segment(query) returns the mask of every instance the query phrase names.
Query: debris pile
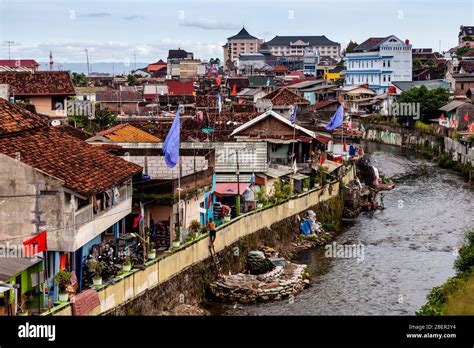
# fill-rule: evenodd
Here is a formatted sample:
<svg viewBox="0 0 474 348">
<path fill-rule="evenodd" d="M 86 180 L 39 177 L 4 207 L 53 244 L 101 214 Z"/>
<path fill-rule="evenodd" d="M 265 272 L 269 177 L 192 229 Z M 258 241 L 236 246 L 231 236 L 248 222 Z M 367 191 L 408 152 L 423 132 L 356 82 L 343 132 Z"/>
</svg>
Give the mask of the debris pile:
<svg viewBox="0 0 474 348">
<path fill-rule="evenodd" d="M 210 285 L 211 293 L 218 299 L 222 301 L 246 303 L 263 301 L 280 300 L 288 296 L 296 294 L 302 291 L 309 283 L 308 275 L 306 271 L 306 265 L 300 265 L 292 263 L 277 257 L 278 255 L 271 248 L 267 248 L 267 254 L 274 258 L 275 263 L 269 258 L 265 256 L 265 252 L 261 251 L 253 251 L 249 253 L 248 258 L 250 264 L 254 267 L 268 262 L 277 264 L 268 272 L 261 274 L 248 274 L 240 273 L 233 275 L 223 275 L 215 282 Z"/>
</svg>

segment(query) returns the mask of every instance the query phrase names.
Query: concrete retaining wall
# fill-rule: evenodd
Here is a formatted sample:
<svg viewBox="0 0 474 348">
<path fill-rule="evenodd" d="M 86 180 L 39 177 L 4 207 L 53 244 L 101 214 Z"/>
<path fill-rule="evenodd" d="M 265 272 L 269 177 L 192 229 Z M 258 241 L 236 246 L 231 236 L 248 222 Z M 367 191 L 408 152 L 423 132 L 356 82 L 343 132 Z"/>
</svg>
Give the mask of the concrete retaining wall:
<svg viewBox="0 0 474 348">
<path fill-rule="evenodd" d="M 97 315 L 105 313 L 136 298 L 148 290 L 167 281 L 189 267 L 209 258 L 208 236 L 203 236 L 202 238 L 189 244 L 170 254 L 165 255 L 158 259 L 148 263 L 144 270 L 135 270 L 124 277 L 117 277 L 114 284 L 109 284 L 98 291 L 101 305 L 93 310 L 89 315 Z M 342 182 L 336 181 L 319 189 L 312 190 L 290 199 L 276 206 L 261 209 L 241 216 L 222 226 L 218 229 L 215 244 L 216 253 L 220 252 L 240 239 L 251 234 L 263 229 L 268 228 L 277 221 L 285 220 L 314 206 L 321 202 L 325 202 L 339 195 Z M 57 315 L 72 315 L 71 307 L 62 305 L 60 309 L 54 309 L 48 314 Z M 353 168 L 341 179 L 344 184 L 354 179 L 354 173 Z"/>
</svg>

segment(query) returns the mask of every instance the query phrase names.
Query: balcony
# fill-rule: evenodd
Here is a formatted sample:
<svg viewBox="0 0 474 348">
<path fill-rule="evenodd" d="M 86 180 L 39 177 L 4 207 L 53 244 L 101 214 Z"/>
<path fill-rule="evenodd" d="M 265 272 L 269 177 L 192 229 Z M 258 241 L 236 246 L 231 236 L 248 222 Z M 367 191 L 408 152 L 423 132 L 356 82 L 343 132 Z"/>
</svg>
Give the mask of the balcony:
<svg viewBox="0 0 474 348">
<path fill-rule="evenodd" d="M 90 240 L 103 232 L 126 216 L 131 213 L 132 203 L 132 187 L 131 182 L 119 187 L 119 200 L 112 206 L 108 207 L 105 209 L 99 209 L 94 213 L 92 202 L 74 213 L 74 233 L 73 240 L 67 243 L 67 248 L 72 251 L 76 250 Z M 102 208 L 102 202 L 98 200 L 98 206 Z"/>
</svg>

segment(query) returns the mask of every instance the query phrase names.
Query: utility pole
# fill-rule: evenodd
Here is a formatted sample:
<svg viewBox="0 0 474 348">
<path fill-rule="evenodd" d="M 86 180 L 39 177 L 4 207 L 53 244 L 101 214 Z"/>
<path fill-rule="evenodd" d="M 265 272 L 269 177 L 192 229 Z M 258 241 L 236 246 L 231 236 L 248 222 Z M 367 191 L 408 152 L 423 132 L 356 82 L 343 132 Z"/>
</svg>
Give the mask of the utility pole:
<svg viewBox="0 0 474 348">
<path fill-rule="evenodd" d="M 14 43 L 14 41 L 5 41 L 5 44 L 9 45 L 8 46 L 8 59 L 11 60 L 11 47 Z"/>
</svg>

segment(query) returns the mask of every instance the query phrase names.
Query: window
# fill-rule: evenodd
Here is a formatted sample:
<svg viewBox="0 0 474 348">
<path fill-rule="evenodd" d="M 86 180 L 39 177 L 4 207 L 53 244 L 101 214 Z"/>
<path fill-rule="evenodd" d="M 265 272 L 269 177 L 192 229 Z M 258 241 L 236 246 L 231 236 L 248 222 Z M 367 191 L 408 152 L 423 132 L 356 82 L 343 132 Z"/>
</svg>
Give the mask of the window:
<svg viewBox="0 0 474 348">
<path fill-rule="evenodd" d="M 373 68 L 373 61 L 371 61 L 371 68 Z"/>
<path fill-rule="evenodd" d="M 461 90 L 464 90 L 464 83 L 461 83 Z"/>
<path fill-rule="evenodd" d="M 383 67 L 387 66 L 386 65 L 386 61 L 384 59 L 383 61 Z"/>
<path fill-rule="evenodd" d="M 51 100 L 51 110 L 63 110 L 65 109 L 64 102 L 65 104 L 65 100 L 64 97 L 52 97 Z"/>
<path fill-rule="evenodd" d="M 391 76 L 389 74 L 388 79 L 388 81 L 391 81 Z"/>
<path fill-rule="evenodd" d="M 389 68 L 390 66 L 390 61 L 391 60 L 387 61 L 387 64 Z"/>
</svg>

